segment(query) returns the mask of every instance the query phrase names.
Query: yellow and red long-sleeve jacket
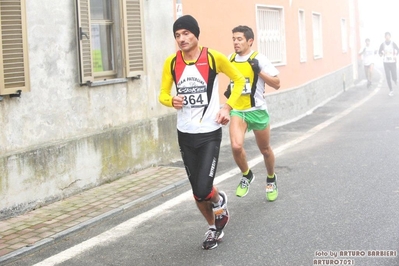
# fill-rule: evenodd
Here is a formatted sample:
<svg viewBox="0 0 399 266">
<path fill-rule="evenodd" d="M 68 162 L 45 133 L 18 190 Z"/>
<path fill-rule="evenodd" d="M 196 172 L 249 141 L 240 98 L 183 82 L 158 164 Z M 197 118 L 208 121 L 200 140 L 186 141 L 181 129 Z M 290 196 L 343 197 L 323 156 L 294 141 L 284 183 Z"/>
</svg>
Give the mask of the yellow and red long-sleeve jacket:
<svg viewBox="0 0 399 266">
<path fill-rule="evenodd" d="M 185 107 L 189 107 L 191 116 L 190 122 L 182 121 L 184 117 L 187 118 L 187 108 L 183 107 L 181 112 L 178 112 L 178 129 L 184 132 L 210 132 L 221 126 L 215 123 L 216 114 L 220 107 L 217 73 L 224 73 L 230 80 L 234 81 L 235 88 L 226 103 L 234 109 L 237 101 L 240 97 L 245 84 L 245 78 L 240 72 L 229 60 L 225 55 L 212 49 L 201 47 L 201 54 L 196 61 L 184 61 L 184 55 L 180 50 L 175 54 L 170 55 L 165 61 L 163 69 L 161 88 L 159 100 L 164 106 L 172 107 L 172 99 L 174 95 L 179 94 L 191 99 L 185 99 Z M 172 94 L 172 87 L 175 82 L 176 93 Z"/>
</svg>

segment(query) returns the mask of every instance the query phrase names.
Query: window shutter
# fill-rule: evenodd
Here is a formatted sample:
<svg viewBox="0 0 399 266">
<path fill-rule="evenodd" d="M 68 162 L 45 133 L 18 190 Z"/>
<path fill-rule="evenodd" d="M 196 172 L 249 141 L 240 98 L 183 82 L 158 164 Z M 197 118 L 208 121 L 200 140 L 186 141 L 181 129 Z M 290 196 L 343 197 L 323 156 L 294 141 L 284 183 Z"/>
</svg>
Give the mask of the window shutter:
<svg viewBox="0 0 399 266">
<path fill-rule="evenodd" d="M 78 33 L 78 45 L 79 61 L 80 83 L 83 84 L 94 81 L 94 76 L 92 62 L 91 45 L 90 34 L 91 30 L 90 15 L 90 0 L 76 0 Z"/>
<path fill-rule="evenodd" d="M 28 57 L 27 34 L 26 25 L 25 0 L 0 0 L 0 26 L 1 30 L 0 41 L 0 95 L 12 94 L 20 91 L 25 92 L 30 90 L 29 68 Z"/>
<path fill-rule="evenodd" d="M 143 41 L 142 14 L 141 4 L 141 0 L 125 0 L 123 9 L 124 15 L 124 32 L 126 63 L 126 76 L 129 77 L 137 76 L 143 74 L 144 70 L 144 60 Z"/>
</svg>

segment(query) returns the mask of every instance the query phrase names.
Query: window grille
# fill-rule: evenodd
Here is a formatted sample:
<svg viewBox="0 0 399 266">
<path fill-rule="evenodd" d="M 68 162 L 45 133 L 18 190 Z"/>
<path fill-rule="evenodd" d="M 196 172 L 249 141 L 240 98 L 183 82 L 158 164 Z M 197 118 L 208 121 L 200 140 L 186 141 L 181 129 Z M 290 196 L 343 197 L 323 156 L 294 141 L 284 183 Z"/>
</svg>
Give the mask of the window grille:
<svg viewBox="0 0 399 266">
<path fill-rule="evenodd" d="M 314 48 L 313 46 L 314 52 L 314 58 L 322 58 L 323 54 L 322 39 L 322 30 L 321 19 L 321 15 L 316 13 L 313 13 L 312 18 L 313 16 L 313 42 Z"/>
<path fill-rule="evenodd" d="M 257 10 L 258 40 L 258 48 L 259 52 L 267 56 L 270 61 L 274 64 L 281 64 L 285 63 L 286 58 L 285 45 L 285 36 L 283 16 L 283 9 L 273 7 L 257 6 Z"/>
<path fill-rule="evenodd" d="M 302 10 L 300 10 L 299 13 L 299 24 L 298 22 L 299 30 L 299 36 L 300 54 L 300 62 L 305 62 L 307 59 L 307 54 L 306 35 L 306 31 L 305 16 L 305 12 Z"/>
</svg>

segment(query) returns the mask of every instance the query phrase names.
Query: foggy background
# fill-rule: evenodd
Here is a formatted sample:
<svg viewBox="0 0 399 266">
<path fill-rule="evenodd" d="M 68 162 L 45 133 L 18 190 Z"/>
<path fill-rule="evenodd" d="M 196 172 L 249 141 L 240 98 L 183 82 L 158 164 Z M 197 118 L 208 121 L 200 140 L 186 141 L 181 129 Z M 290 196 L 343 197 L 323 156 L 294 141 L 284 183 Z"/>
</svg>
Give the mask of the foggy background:
<svg viewBox="0 0 399 266">
<path fill-rule="evenodd" d="M 385 39 L 385 32 L 391 32 L 391 40 L 398 44 L 399 42 L 399 0 L 358 0 L 359 7 L 360 23 L 360 30 L 361 46 L 364 46 L 365 40 L 367 38 L 371 39 L 371 44 L 373 48 L 378 49 L 380 45 Z"/>
</svg>

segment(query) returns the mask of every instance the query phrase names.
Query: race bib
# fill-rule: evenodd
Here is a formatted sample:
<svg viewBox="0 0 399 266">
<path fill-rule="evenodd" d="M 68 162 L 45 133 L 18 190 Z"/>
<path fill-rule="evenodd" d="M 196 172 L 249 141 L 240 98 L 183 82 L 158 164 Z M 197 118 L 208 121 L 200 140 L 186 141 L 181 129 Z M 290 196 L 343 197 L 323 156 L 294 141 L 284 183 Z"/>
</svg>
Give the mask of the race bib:
<svg viewBox="0 0 399 266">
<path fill-rule="evenodd" d="M 251 94 L 251 87 L 250 80 L 249 78 L 245 78 L 246 82 L 243 90 L 241 94 L 242 95 L 246 95 Z M 234 82 L 230 82 L 231 90 L 235 89 L 234 88 Z"/>
<path fill-rule="evenodd" d="M 184 96 L 183 101 L 183 105 L 186 106 L 190 106 L 190 108 L 196 108 L 203 107 L 208 105 L 208 101 L 207 92 L 204 90 L 196 90 L 196 92 L 193 92 L 193 91 L 189 93 L 185 92 L 180 92 L 179 95 L 183 95 Z"/>
<path fill-rule="evenodd" d="M 385 62 L 395 62 L 396 60 L 397 59 L 393 56 L 386 56 L 385 58 Z"/>
</svg>

